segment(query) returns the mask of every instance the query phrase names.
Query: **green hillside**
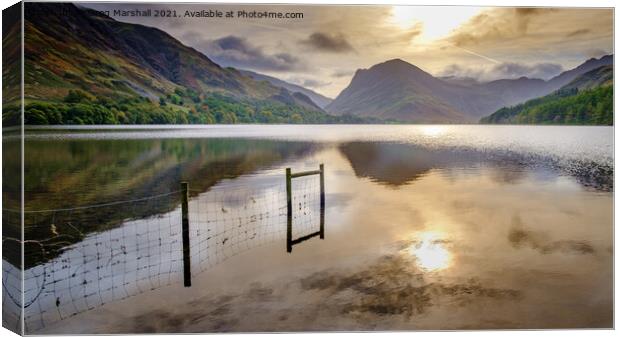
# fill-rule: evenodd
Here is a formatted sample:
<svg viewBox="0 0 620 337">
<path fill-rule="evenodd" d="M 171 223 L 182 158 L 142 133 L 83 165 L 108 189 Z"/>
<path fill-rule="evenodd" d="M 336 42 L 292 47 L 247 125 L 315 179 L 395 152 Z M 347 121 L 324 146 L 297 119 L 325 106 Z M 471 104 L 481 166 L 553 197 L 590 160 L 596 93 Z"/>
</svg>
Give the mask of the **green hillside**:
<svg viewBox="0 0 620 337">
<path fill-rule="evenodd" d="M 601 86 L 606 86 L 613 85 L 613 65 L 609 65 L 605 66 L 602 66 L 586 73 L 576 78 L 572 81 L 566 85 L 561 88 L 565 90 L 570 89 L 577 89 L 581 91 L 594 88 Z"/>
<path fill-rule="evenodd" d="M 502 108 L 491 115 L 481 119 L 480 123 L 491 124 L 549 124 L 572 125 L 613 125 L 613 66 L 604 66 L 586 73 L 578 77 L 570 83 L 553 93 L 515 106 Z"/>
<path fill-rule="evenodd" d="M 257 81 L 233 68 L 220 67 L 203 54 L 182 44 L 167 33 L 155 28 L 119 22 L 95 12 L 67 3 L 63 4 L 27 3 L 24 8 L 28 14 L 24 23 L 25 37 L 24 89 L 25 93 L 25 124 L 166 124 L 245 123 L 314 123 L 361 122 L 361 118 L 339 117 L 330 116 L 303 94 L 291 92 L 264 81 Z M 19 124 L 20 114 L 16 101 L 4 105 L 3 118 L 4 125 Z M 3 38 L 5 42 L 15 38 L 17 29 Z M 9 79 L 5 85 L 18 86 Z"/>
</svg>

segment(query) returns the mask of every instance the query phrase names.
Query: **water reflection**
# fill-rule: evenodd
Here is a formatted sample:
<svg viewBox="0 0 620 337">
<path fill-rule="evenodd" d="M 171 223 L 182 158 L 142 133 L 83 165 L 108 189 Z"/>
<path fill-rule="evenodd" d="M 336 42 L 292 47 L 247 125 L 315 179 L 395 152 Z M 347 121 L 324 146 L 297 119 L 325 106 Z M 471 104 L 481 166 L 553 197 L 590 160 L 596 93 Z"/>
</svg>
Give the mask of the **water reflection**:
<svg viewBox="0 0 620 337">
<path fill-rule="evenodd" d="M 127 212 L 128 218 L 117 227 L 79 237 L 78 243 L 70 244 L 66 235 L 52 237 L 49 241 L 38 242 L 39 251 L 27 248 L 26 261 L 38 261 L 35 266 L 27 267 L 24 273 L 24 323 L 27 331 L 34 332 L 54 323 L 110 303 L 180 282 L 183 278 L 183 248 L 181 236 L 181 207 L 177 206 L 173 211 L 142 218 Z M 190 199 L 188 205 L 190 270 L 192 279 L 238 254 L 272 243 L 280 243 L 282 250 L 316 236 L 324 239 L 323 209 L 320 205 L 319 180 L 299 178 L 291 189 L 292 201 L 295 206 L 291 226 L 287 226 L 286 190 L 283 182 L 265 186 L 259 177 L 246 177 L 243 188 L 235 188 L 225 183 Z M 101 214 L 112 214 L 124 208 L 138 212 L 151 208 L 157 210 L 179 199 L 179 192 L 142 200 L 102 206 Z M 3 276 L 6 283 L 2 293 L 13 301 L 4 306 L 5 313 L 19 317 L 20 298 L 17 290 L 19 269 L 8 263 L 3 263 Z M 52 227 L 70 226 L 76 230 L 87 225 L 72 215 L 72 211 L 54 211 L 50 218 L 54 220 Z M 58 256 L 47 259 L 46 252 L 57 248 Z M 66 240 L 57 243 L 51 239 Z M 44 256 L 33 257 L 34 252 Z M 293 233 L 295 240 L 289 241 Z"/>
<path fill-rule="evenodd" d="M 484 151 L 476 149 L 427 147 L 416 144 L 385 142 L 348 142 L 340 145 L 339 150 L 346 157 L 357 176 L 367 178 L 379 184 L 396 187 L 409 184 L 423 177 L 432 170 L 439 169 L 449 176 L 454 173 L 461 174 L 471 170 L 475 175 L 480 167 L 488 167 L 492 169 L 492 176 L 499 182 L 510 184 L 514 184 L 525 178 L 528 174 L 544 182 L 554 180 L 563 175 L 573 176 L 583 186 L 603 191 L 610 191 L 613 187 L 613 168 L 608 166 L 590 161 L 565 163 L 561 164 L 553 158 L 551 153 L 547 156 L 529 154 L 525 155 L 508 151 Z M 436 131 L 433 126 L 428 126 L 428 133 L 440 135 L 443 131 L 439 126 Z"/>
<path fill-rule="evenodd" d="M 410 144 L 382 142 L 350 142 L 339 146 L 340 151 L 349 161 L 357 177 L 367 177 L 380 184 L 395 186 L 407 184 L 423 176 L 434 168 L 475 162 L 475 158 L 449 151 L 434 151 Z"/>
<path fill-rule="evenodd" d="M 50 323 L 94 308 L 100 305 L 173 283 L 179 276 L 179 182 L 190 181 L 190 195 L 205 200 L 214 196 L 225 199 L 210 202 L 192 218 L 191 240 L 196 243 L 193 269 L 205 270 L 230 256 L 265 243 L 279 240 L 285 227 L 280 226 L 282 202 L 278 197 L 283 183 L 283 171 L 258 177 L 240 190 L 228 188 L 204 195 L 223 182 L 281 165 L 285 162 L 310 155 L 320 146 L 312 143 L 238 139 L 217 139 L 79 140 L 26 141 L 25 176 L 25 199 L 24 236 L 28 243 L 24 248 L 24 266 L 25 320 L 28 331 L 34 331 Z M 15 246 L 3 261 L 4 296 L 13 294 L 19 300 L 19 268 L 21 256 L 17 243 L 21 225 L 18 207 L 7 207 L 3 213 L 3 236 L 4 248 Z M 18 189 L 19 179 L 4 179 L 5 205 L 16 202 L 8 191 Z M 2 306 L 6 317 L 20 315 L 21 301 L 17 300 Z M 20 151 L 19 142 L 3 142 L 6 156 Z M 264 201 L 263 192 L 274 188 L 278 191 Z M 236 199 L 244 199 L 244 204 L 230 205 Z M 17 161 L 2 161 L 15 166 Z M 106 207 L 85 207 L 94 204 Z M 5 175 L 13 171 L 6 168 Z"/>
<path fill-rule="evenodd" d="M 46 209 L 78 206 L 111 201 L 125 200 L 178 190 L 180 181 L 189 181 L 193 190 L 205 191 L 223 179 L 230 179 L 277 166 L 282 162 L 308 156 L 318 148 L 317 144 L 305 142 L 287 142 L 268 140 L 230 139 L 136 139 L 114 140 L 39 140 L 35 138 L 25 141 L 25 151 L 28 155 L 24 159 L 26 209 Z M 9 179 L 9 187 L 16 183 Z"/>
<path fill-rule="evenodd" d="M 591 243 L 585 240 L 552 240 L 548 233 L 528 229 L 524 228 L 520 217 L 516 215 L 513 219 L 513 227 L 509 230 L 508 239 L 511 245 L 517 249 L 528 247 L 537 251 L 543 254 L 558 253 L 595 254 L 595 249 Z"/>
<path fill-rule="evenodd" d="M 10 134 L 19 134 L 20 130 L 14 131 L 3 130 L 2 141 L 2 252 L 3 259 L 2 264 L 3 299 L 2 306 L 2 326 L 19 334 L 23 333 L 20 320 L 20 297 L 23 289 L 22 284 L 23 274 L 20 268 L 14 266 L 22 266 L 22 246 L 19 239 L 21 237 L 22 227 L 20 214 L 7 211 L 9 209 L 20 209 L 22 196 L 20 183 L 22 176 L 21 158 L 23 153 L 19 139 L 7 139 Z M 8 269 L 12 269 L 10 273 L 4 271 Z M 4 120 L 5 126 L 10 123 Z"/>
<path fill-rule="evenodd" d="M 417 266 L 422 269 L 430 272 L 444 269 L 449 267 L 452 262 L 452 255 L 449 250 L 445 247 L 446 241 L 439 233 L 433 232 L 425 232 L 416 237 L 408 252 L 415 258 Z"/>
<path fill-rule="evenodd" d="M 317 144 L 298 142 L 280 142 L 265 140 L 226 139 L 144 139 L 138 140 L 80 140 L 48 141 L 28 140 L 25 145 L 25 150 L 28 154 L 25 158 L 25 209 L 34 211 L 75 207 L 142 198 L 177 191 L 181 181 L 189 181 L 191 189 L 190 196 L 205 192 L 225 179 L 232 179 L 276 166 L 286 161 L 307 156 L 318 148 Z M 180 198 L 169 198 L 166 203 L 148 203 L 132 208 L 88 208 L 61 214 L 50 212 L 30 214 L 24 217 L 25 240 L 52 240 L 65 242 L 46 252 L 45 260 L 36 252 L 25 251 L 27 268 L 57 255 L 57 251 L 91 233 L 115 228 L 128 219 L 137 219 L 170 212 L 180 204 Z M 19 230 L 13 227 L 15 214 L 3 212 L 3 221 L 9 225 L 5 233 L 14 232 L 15 237 L 19 237 Z M 19 183 L 19 179 L 5 179 L 5 190 L 10 190 Z M 8 261 L 12 263 L 19 258 L 18 254 L 7 254 Z M 282 178 L 272 176 L 272 180 L 265 183 L 281 182 Z M 70 222 L 76 226 L 59 225 Z M 11 194 L 5 194 L 5 199 L 10 199 Z"/>
<path fill-rule="evenodd" d="M 146 295 L 106 304 L 106 309 L 86 312 L 42 330 L 46 333 L 251 331 L 530 328 L 608 327 L 613 325 L 612 280 L 612 192 L 597 182 L 613 182 L 613 171 L 595 158 L 606 150 L 588 151 L 582 161 L 572 160 L 583 148 L 568 153 L 569 166 L 557 166 L 547 157 L 539 155 L 516 155 L 512 152 L 486 148 L 436 147 L 415 142 L 349 141 L 319 145 L 284 141 L 233 140 L 212 142 L 202 139 L 179 142 L 177 162 L 172 154 L 147 145 L 107 176 L 86 161 L 69 165 L 76 172 L 60 174 L 62 161 L 41 155 L 52 167 L 42 171 L 65 183 L 88 181 L 88 175 L 102 179 L 95 184 L 100 191 L 114 191 L 115 185 L 145 191 L 188 174 L 198 181 L 207 181 L 206 193 L 194 194 L 189 212 L 203 224 L 192 229 L 192 260 L 205 263 L 193 265 L 192 289 L 172 286 L 155 290 Z M 286 220 L 285 189 L 247 196 L 246 186 L 270 186 L 275 181 L 282 183 L 283 168 L 291 166 L 294 171 L 314 169 L 320 162 L 326 162 L 326 229 L 329 240 L 310 240 L 295 248 L 294 254 L 285 254 Z M 293 239 L 316 231 L 318 223 L 296 218 Z M 558 130 L 552 143 L 564 148 L 567 137 L 575 144 L 592 138 Z M 430 129 L 421 138 L 441 142 L 453 135 L 451 128 L 440 132 Z M 125 226 L 90 234 L 104 241 L 129 228 Z M 117 157 L 110 151 L 103 151 L 100 159 L 94 152 L 88 157 L 109 164 Z M 217 196 L 216 190 L 227 191 L 234 186 L 243 196 Z M 139 239 L 159 245 L 159 239 L 143 234 Z M 49 296 L 47 306 L 58 311 L 56 299 Z M 594 188 L 587 188 L 585 172 L 591 175 Z M 117 275 L 107 264 L 100 272 Z M 65 146 L 58 140 L 59 154 L 67 153 Z M 138 233 L 155 227 L 136 225 Z M 214 216 L 194 215 L 201 208 Z M 144 144 L 161 144 L 161 140 L 143 140 Z M 41 175 L 42 186 L 54 186 Z M 462 139 L 476 139 L 475 131 Z M 141 245 L 148 255 L 150 245 Z M 150 169 L 140 163 L 154 163 Z M 216 266 L 210 262 L 227 260 Z"/>
<path fill-rule="evenodd" d="M 424 125 L 426 126 L 422 126 L 421 131 L 423 135 L 434 138 L 440 136 L 445 133 L 448 126 L 440 125 Z"/>
</svg>

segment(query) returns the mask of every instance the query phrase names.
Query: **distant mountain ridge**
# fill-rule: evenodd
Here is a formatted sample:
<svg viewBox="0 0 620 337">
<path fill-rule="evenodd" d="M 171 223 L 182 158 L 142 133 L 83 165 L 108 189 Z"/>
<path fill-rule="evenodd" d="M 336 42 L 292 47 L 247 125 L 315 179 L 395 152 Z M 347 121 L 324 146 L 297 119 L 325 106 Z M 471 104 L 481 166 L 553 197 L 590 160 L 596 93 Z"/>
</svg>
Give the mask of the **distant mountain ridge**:
<svg viewBox="0 0 620 337">
<path fill-rule="evenodd" d="M 461 80 L 454 78 L 437 78 L 417 67 L 400 59 L 396 59 L 375 65 L 368 69 L 361 69 L 356 72 L 350 84 L 325 109 L 332 114 L 347 114 L 385 118 L 417 123 L 473 123 L 505 106 L 511 106 L 525 101 L 529 99 L 546 95 L 567 84 L 578 76 L 600 66 L 613 64 L 613 55 L 608 55 L 597 59 L 590 59 L 574 69 L 565 72 L 547 81 L 523 77 L 516 79 L 504 79 L 481 83 L 474 80 Z"/>
<path fill-rule="evenodd" d="M 491 124 L 565 124 L 588 125 L 613 125 L 613 65 L 604 65 L 580 75 L 559 89 L 550 94 L 540 97 L 512 106 L 502 108 L 490 115 L 481 119 L 480 123 Z"/>
<path fill-rule="evenodd" d="M 25 62 L 24 85 L 26 99 L 33 103 L 26 107 L 26 123 L 44 124 L 139 123 L 215 123 L 254 122 L 321 122 L 333 119 L 302 92 L 293 92 L 265 81 L 258 81 L 233 68 L 224 68 L 193 48 L 186 46 L 164 31 L 151 27 L 117 21 L 98 12 L 69 3 L 25 3 Z M 15 120 L 17 111 L 3 109 L 3 120 Z M 87 104 L 79 110 L 75 104 Z"/>
<path fill-rule="evenodd" d="M 323 95 L 319 94 L 314 91 L 298 85 L 290 83 L 274 77 L 262 74 L 247 70 L 238 70 L 243 74 L 249 76 L 258 81 L 266 81 L 270 83 L 275 86 L 284 88 L 288 90 L 293 93 L 298 92 L 308 97 L 318 106 L 323 109 L 330 103 L 331 103 L 332 99 Z"/>
<path fill-rule="evenodd" d="M 613 65 L 613 54 L 603 56 L 598 59 L 594 58 L 589 59 L 577 67 L 567 71 L 565 71 L 553 78 L 548 81 L 551 87 L 552 87 L 556 90 L 569 83 L 580 75 L 584 74 L 594 69 L 600 68 L 602 66 Z"/>
<path fill-rule="evenodd" d="M 596 68 L 581 75 L 562 87 L 560 90 L 576 89 L 579 91 L 595 88 L 600 86 L 604 86 L 613 85 L 613 73 L 614 69 L 613 65 L 603 65 L 603 66 Z"/>
<path fill-rule="evenodd" d="M 218 65 L 202 53 L 183 44 L 167 33 L 156 28 L 117 21 L 98 12 L 68 3 L 40 3 L 26 3 L 24 77 L 26 124 L 126 124 L 209 123 L 314 123 L 361 122 L 473 123 L 503 107 L 510 107 L 536 97 L 547 95 L 593 69 L 613 65 L 613 55 L 590 60 L 547 81 L 527 78 L 505 79 L 483 83 L 472 79 L 438 78 L 411 64 L 399 59 L 390 60 L 356 72 L 349 85 L 333 100 L 305 88 L 270 76 Z M 17 91 L 4 90 L 10 99 L 3 110 L 4 124 L 20 123 L 20 110 L 14 102 L 20 97 Z M 16 70 L 20 63 L 10 59 L 4 65 L 5 88 L 18 87 L 20 79 Z M 18 40 L 19 26 L 5 31 L 3 43 Z M 7 55 L 20 56 L 19 43 L 12 43 L 13 48 L 6 48 Z M 599 86 L 598 82 L 583 78 L 592 85 Z"/>
</svg>

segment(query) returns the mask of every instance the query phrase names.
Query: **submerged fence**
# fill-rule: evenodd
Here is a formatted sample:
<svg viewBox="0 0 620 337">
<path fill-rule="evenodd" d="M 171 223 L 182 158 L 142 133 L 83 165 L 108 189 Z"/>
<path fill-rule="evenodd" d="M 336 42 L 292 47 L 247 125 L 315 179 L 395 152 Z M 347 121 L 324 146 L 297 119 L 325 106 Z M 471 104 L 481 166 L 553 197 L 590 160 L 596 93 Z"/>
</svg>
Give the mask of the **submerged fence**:
<svg viewBox="0 0 620 337">
<path fill-rule="evenodd" d="M 324 190 L 324 167 L 321 163 L 319 170 L 302 172 L 293 174 L 290 168 L 286 169 L 287 210 L 287 252 L 292 252 L 293 245 L 300 243 L 318 235 L 324 240 L 325 193 Z M 302 190 L 308 192 L 300 195 L 296 193 L 293 195 L 293 178 L 300 178 L 319 175 L 319 191 L 316 190 L 316 184 L 308 184 L 308 179 L 301 181 L 302 185 Z M 312 228 L 316 221 L 313 210 L 316 208 L 315 201 L 311 196 L 319 195 L 319 222 L 320 226 L 318 231 L 303 234 L 304 231 Z M 293 220 L 301 221 L 301 224 L 296 224 L 295 228 L 301 228 L 302 234 L 293 239 Z"/>
<path fill-rule="evenodd" d="M 286 251 L 291 252 L 293 245 L 315 236 L 324 237 L 324 177 L 322 168 L 309 174 L 292 174 L 288 168 L 285 182 L 257 184 L 251 187 L 214 187 L 207 191 L 195 191 L 185 182 L 179 190 L 139 199 L 66 209 L 24 211 L 24 272 L 7 261 L 3 261 L 3 324 L 19 326 L 22 306 L 25 332 L 36 331 L 52 323 L 104 305 L 183 280 L 184 286 L 190 286 L 193 277 L 233 256 L 253 248 L 281 240 L 286 243 Z M 19 217 L 19 212 L 3 210 L 4 221 L 12 215 L 14 219 Z M 17 240 L 3 236 L 3 244 Z M 23 272 L 23 299 L 20 293 Z"/>
</svg>

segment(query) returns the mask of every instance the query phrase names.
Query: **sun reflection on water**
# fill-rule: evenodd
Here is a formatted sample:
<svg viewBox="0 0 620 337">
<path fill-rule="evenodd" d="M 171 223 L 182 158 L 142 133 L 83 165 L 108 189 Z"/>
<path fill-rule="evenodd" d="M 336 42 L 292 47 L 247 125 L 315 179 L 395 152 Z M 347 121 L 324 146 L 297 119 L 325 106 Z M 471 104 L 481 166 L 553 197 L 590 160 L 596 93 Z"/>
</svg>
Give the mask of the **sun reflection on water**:
<svg viewBox="0 0 620 337">
<path fill-rule="evenodd" d="M 446 249 L 445 245 L 446 241 L 436 232 L 425 232 L 418 236 L 413 244 L 409 247 L 409 252 L 415 259 L 418 266 L 427 271 L 435 271 L 444 269 L 450 266 L 452 262 L 452 255 L 449 250 Z"/>
<path fill-rule="evenodd" d="M 445 133 L 447 129 L 445 126 L 437 125 L 427 125 L 421 127 L 421 131 L 423 135 L 429 137 L 434 138 L 440 136 Z"/>
</svg>

